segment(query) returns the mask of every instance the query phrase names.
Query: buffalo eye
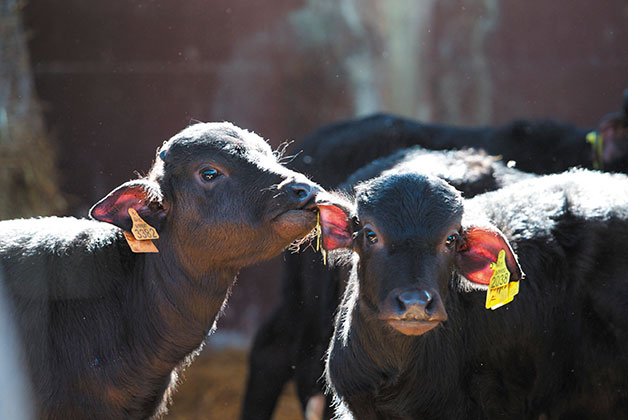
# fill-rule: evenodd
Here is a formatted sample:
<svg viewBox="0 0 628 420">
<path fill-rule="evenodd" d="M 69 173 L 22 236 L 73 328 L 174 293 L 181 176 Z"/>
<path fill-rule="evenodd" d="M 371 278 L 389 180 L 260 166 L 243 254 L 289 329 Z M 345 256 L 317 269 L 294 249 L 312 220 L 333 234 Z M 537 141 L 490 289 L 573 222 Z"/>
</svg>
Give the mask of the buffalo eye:
<svg viewBox="0 0 628 420">
<path fill-rule="evenodd" d="M 372 230 L 368 229 L 365 230 L 365 235 L 367 240 L 370 244 L 374 244 L 378 242 L 378 239 L 376 234 Z"/>
<path fill-rule="evenodd" d="M 456 232 L 451 234 L 446 238 L 445 243 L 446 247 L 450 249 L 455 249 L 457 245 L 461 243 L 461 238 L 460 233 Z"/>
<path fill-rule="evenodd" d="M 219 176 L 220 172 L 215 169 L 211 168 L 207 168 L 200 171 L 200 176 L 204 183 L 205 182 L 209 182 L 213 180 Z"/>
</svg>

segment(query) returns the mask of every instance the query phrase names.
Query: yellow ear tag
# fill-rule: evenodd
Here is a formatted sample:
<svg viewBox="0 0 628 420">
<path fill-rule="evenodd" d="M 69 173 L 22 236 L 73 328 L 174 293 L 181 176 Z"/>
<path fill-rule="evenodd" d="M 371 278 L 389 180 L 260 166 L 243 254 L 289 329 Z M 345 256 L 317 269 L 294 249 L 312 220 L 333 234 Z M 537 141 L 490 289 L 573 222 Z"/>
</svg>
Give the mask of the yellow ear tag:
<svg viewBox="0 0 628 420">
<path fill-rule="evenodd" d="M 326 264 L 326 250 L 322 247 L 321 246 L 320 241 L 321 243 L 322 230 L 320 224 L 320 212 L 319 213 L 318 211 L 317 216 L 316 234 L 317 238 L 316 250 L 317 252 L 320 250 L 323 257 L 323 260 L 325 266 Z"/>
<path fill-rule="evenodd" d="M 586 136 L 586 141 L 592 146 L 593 152 L 593 163 L 594 169 L 599 170 L 603 170 L 603 138 L 602 134 L 595 131 L 590 131 Z"/>
<path fill-rule="evenodd" d="M 131 217 L 133 224 L 131 231 L 135 239 L 140 241 L 145 240 L 159 239 L 159 236 L 156 230 L 142 219 L 139 215 L 135 209 L 129 207 L 128 212 Z"/>
<path fill-rule="evenodd" d="M 507 267 L 505 259 L 505 250 L 499 250 L 497 262 L 491 263 L 490 267 L 494 272 L 490 280 L 486 298 L 486 309 L 490 309 L 494 310 L 512 301 L 519 290 L 519 282 L 509 282 L 510 278 L 510 273 Z"/>
<path fill-rule="evenodd" d="M 127 242 L 134 253 L 158 253 L 159 251 L 152 241 L 152 239 L 158 239 L 159 236 L 156 230 L 141 218 L 135 209 L 129 207 L 128 212 L 131 217 L 133 224 L 131 231 L 133 233 L 123 232 Z"/>
</svg>

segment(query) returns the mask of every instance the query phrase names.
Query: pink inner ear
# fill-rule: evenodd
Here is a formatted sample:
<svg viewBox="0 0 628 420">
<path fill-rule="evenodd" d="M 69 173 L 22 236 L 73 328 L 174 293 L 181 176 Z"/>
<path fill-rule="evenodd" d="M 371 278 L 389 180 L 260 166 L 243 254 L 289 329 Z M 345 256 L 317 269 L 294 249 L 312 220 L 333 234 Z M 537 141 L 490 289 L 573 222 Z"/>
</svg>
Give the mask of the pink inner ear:
<svg viewBox="0 0 628 420">
<path fill-rule="evenodd" d="M 624 148 L 622 147 L 621 143 L 626 141 L 628 137 L 628 128 L 623 126 L 622 122 L 616 119 L 612 119 L 602 123 L 599 129 L 599 133 L 603 139 L 603 158 L 604 162 L 609 163 L 624 158 L 623 152 Z"/>
<path fill-rule="evenodd" d="M 456 256 L 456 260 L 459 273 L 472 282 L 482 284 L 488 285 L 493 274 L 493 270 L 490 267 L 490 263 L 497 261 L 499 252 L 503 249 L 506 253 L 506 264 L 511 274 L 511 281 L 518 281 L 521 277 L 521 270 L 514 254 L 506 239 L 499 231 L 487 228 L 472 227 L 465 232 L 465 244 L 458 252 Z"/>
<path fill-rule="evenodd" d="M 318 205 L 324 250 L 331 250 L 341 248 L 346 248 L 350 247 L 352 243 L 352 239 L 347 216 L 343 210 L 337 206 L 324 204 L 326 205 Z"/>
<path fill-rule="evenodd" d="M 166 213 L 159 203 L 158 199 L 154 194 L 153 188 L 147 182 L 139 181 L 130 181 L 117 188 L 96 204 L 91 208 L 90 213 L 91 217 L 97 220 L 113 224 L 121 228 L 126 231 L 130 231 L 132 223 L 128 210 L 132 208 L 149 224 L 158 229 L 161 222 Z"/>
<path fill-rule="evenodd" d="M 146 207 L 146 193 L 139 185 L 135 188 L 127 188 L 122 191 L 117 190 L 113 192 L 98 203 L 92 209 L 91 214 L 94 219 L 105 222 L 117 224 L 116 221 L 130 217 L 128 214 L 128 209 L 133 208 L 138 211 Z"/>
</svg>

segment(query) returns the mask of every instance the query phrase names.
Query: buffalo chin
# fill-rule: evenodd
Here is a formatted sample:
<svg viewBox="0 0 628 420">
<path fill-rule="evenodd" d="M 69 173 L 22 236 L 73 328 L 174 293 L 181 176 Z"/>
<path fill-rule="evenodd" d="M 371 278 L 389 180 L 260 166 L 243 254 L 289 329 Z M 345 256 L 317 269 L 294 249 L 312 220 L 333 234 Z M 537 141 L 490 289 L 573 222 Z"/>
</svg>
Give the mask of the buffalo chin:
<svg viewBox="0 0 628 420">
<path fill-rule="evenodd" d="M 432 320 L 433 321 L 425 320 L 412 320 L 392 319 L 388 319 L 386 322 L 393 328 L 398 331 L 405 335 L 412 336 L 416 336 L 421 335 L 431 330 L 440 324 L 440 321 Z"/>
</svg>

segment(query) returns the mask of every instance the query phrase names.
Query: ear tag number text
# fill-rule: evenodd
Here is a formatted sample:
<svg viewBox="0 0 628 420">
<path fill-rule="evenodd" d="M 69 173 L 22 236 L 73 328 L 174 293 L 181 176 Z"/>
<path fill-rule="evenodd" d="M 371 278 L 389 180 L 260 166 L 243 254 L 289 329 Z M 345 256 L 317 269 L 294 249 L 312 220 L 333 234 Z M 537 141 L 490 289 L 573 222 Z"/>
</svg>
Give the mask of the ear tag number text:
<svg viewBox="0 0 628 420">
<path fill-rule="evenodd" d="M 490 309 L 494 310 L 512 301 L 514 297 L 519 291 L 519 282 L 510 282 L 510 273 L 507 267 L 505 257 L 506 255 L 505 250 L 501 249 L 498 254 L 498 258 L 496 262 L 490 263 L 490 269 L 493 270 L 493 274 L 490 279 L 486 297 L 486 309 Z"/>
<path fill-rule="evenodd" d="M 158 253 L 159 251 L 151 239 L 158 239 L 159 236 L 155 228 L 152 227 L 141 218 L 135 209 L 129 207 L 128 212 L 131 217 L 133 224 L 131 231 L 131 233 L 127 232 L 123 232 L 125 238 L 133 253 Z"/>
<path fill-rule="evenodd" d="M 135 209 L 129 207 L 128 212 L 131 217 L 133 224 L 131 231 L 135 239 L 139 241 L 145 240 L 149 240 L 158 239 L 159 236 L 155 228 L 154 228 L 144 221 L 139 215 Z"/>
</svg>

